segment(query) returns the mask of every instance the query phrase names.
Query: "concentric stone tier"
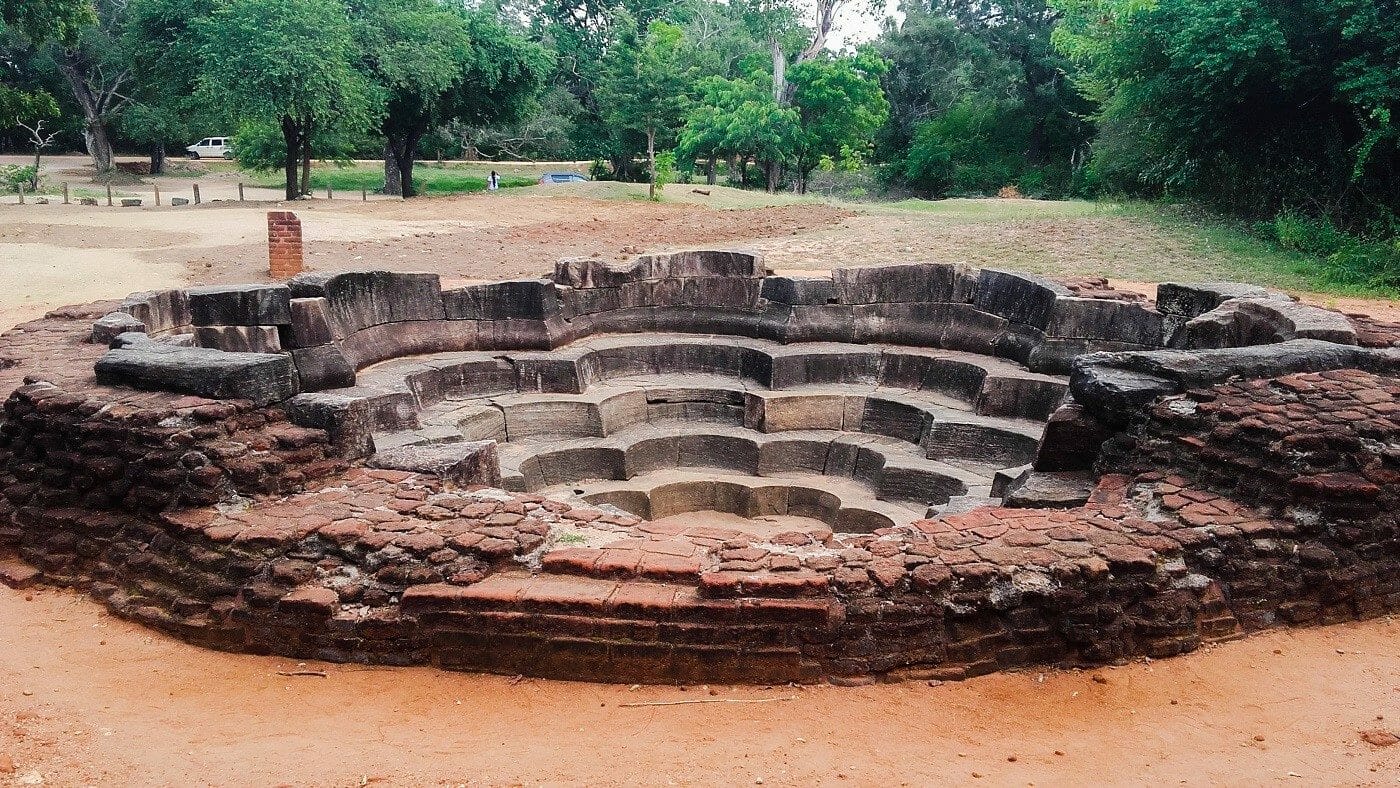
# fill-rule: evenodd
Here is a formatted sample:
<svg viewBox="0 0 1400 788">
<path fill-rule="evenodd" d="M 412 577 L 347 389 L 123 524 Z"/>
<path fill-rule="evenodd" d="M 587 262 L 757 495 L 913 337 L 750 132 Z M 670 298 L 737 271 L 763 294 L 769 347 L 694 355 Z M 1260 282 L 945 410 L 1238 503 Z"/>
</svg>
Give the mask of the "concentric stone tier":
<svg viewBox="0 0 1400 788">
<path fill-rule="evenodd" d="M 662 470 L 701 467 L 760 477 L 806 474 L 851 479 L 865 494 L 851 490 L 825 520 L 864 532 L 917 518 L 955 496 L 989 497 L 995 472 L 1031 462 L 1047 415 L 1065 395 L 1064 380 L 1030 372 L 1009 361 L 950 351 L 824 343 L 789 345 L 729 336 L 627 335 L 596 338 L 550 352 L 448 354 L 391 361 L 363 371 L 357 386 L 305 398 L 347 397 L 362 403 L 377 451 L 465 442 L 496 441 L 500 485 L 525 492 L 588 481 L 626 481 Z M 385 467 L 422 471 L 412 456 L 399 452 Z M 630 499 L 617 490 L 618 500 L 645 500 L 647 491 L 634 486 Z M 863 498 L 860 514 L 834 515 Z M 442 452 L 415 455 L 439 464 Z M 909 506 L 884 507 L 884 500 Z"/>
</svg>

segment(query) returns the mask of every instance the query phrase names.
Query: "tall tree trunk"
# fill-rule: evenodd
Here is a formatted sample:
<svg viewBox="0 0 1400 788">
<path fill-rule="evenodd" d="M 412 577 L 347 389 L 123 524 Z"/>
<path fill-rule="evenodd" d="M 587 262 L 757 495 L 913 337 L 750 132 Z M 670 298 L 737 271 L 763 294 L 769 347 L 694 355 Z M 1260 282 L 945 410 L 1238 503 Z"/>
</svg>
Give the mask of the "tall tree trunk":
<svg viewBox="0 0 1400 788">
<path fill-rule="evenodd" d="M 781 172 L 777 162 L 769 161 L 765 161 L 762 165 L 766 175 L 766 192 L 771 194 L 776 192 L 780 180 Z"/>
<path fill-rule="evenodd" d="M 29 187 L 31 192 L 37 192 L 40 178 L 40 169 L 42 152 L 44 145 L 36 143 L 35 147 L 34 164 L 34 173 L 29 180 Z"/>
<path fill-rule="evenodd" d="M 740 186 L 747 189 L 748 183 L 748 156 L 738 157 L 738 164 L 740 175 Z"/>
<path fill-rule="evenodd" d="M 95 170 L 101 174 L 109 173 L 113 168 L 114 153 L 107 132 L 106 126 L 99 120 L 85 120 L 83 135 L 86 148 L 93 161 Z"/>
<path fill-rule="evenodd" d="M 630 158 L 625 156 L 618 156 L 616 157 L 610 157 L 609 161 L 612 167 L 615 180 L 620 181 L 630 181 L 632 168 Z"/>
<path fill-rule="evenodd" d="M 655 132 L 654 128 L 649 126 L 647 130 L 647 148 L 649 180 L 649 199 L 656 200 L 656 179 L 655 156 L 654 144 L 655 140 Z"/>
<path fill-rule="evenodd" d="M 386 135 L 383 154 L 384 164 L 384 181 L 383 194 L 397 196 L 403 196 L 402 185 L 402 179 L 399 168 L 399 158 L 395 149 L 395 141 Z"/>
<path fill-rule="evenodd" d="M 295 200 L 300 196 L 301 191 L 298 181 L 298 172 L 299 154 L 302 148 L 300 132 L 300 127 L 290 116 L 282 116 L 281 125 L 285 147 L 284 167 L 285 173 L 285 200 Z"/>
<path fill-rule="evenodd" d="M 85 146 L 92 159 L 96 171 L 101 175 L 110 172 L 113 166 L 113 152 L 107 128 L 109 106 L 114 96 L 108 92 L 96 93 L 89 83 L 83 70 L 83 60 L 75 50 L 65 50 L 58 58 L 59 70 L 68 82 L 75 99 L 83 112 L 84 122 L 83 134 Z M 120 79 L 115 85 L 120 86 Z"/>
<path fill-rule="evenodd" d="M 399 168 L 401 180 L 401 190 L 405 197 L 414 197 L 418 195 L 416 188 L 413 183 L 413 172 L 416 162 L 416 154 L 420 142 L 425 130 L 409 133 L 400 152 Z"/>
<path fill-rule="evenodd" d="M 716 169 L 717 156 L 712 154 L 708 157 L 707 168 L 707 185 L 714 186 L 716 183 L 717 178 Z"/>
<path fill-rule="evenodd" d="M 156 142 L 152 147 L 150 154 L 150 175 L 164 175 L 166 166 L 166 150 L 163 142 Z"/>
<path fill-rule="evenodd" d="M 302 132 L 301 179 L 301 195 L 311 195 L 310 179 L 312 158 L 312 122 L 307 121 Z"/>
<path fill-rule="evenodd" d="M 772 60 L 773 84 L 773 97 L 776 104 L 783 107 L 786 103 L 787 83 L 785 78 L 786 66 L 786 57 L 778 40 L 775 36 L 770 42 Z"/>
</svg>

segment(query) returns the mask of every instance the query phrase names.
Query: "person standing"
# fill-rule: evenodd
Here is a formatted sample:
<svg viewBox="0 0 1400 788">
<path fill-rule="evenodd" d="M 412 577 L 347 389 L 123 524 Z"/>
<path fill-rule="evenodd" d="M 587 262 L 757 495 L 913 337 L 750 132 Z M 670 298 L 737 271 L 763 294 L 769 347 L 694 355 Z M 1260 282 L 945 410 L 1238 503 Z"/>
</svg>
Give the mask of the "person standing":
<svg viewBox="0 0 1400 788">
<path fill-rule="evenodd" d="M 488 178 L 488 189 L 491 191 L 496 191 L 499 187 L 499 176 L 496 171 L 492 170 Z"/>
</svg>

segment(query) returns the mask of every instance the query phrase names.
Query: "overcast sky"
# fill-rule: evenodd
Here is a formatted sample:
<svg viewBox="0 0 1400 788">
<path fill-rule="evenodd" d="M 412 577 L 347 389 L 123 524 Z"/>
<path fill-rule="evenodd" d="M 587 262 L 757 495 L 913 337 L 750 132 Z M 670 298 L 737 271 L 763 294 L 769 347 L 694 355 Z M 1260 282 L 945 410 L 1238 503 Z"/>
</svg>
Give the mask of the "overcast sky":
<svg viewBox="0 0 1400 788">
<path fill-rule="evenodd" d="M 855 45 L 875 38 L 879 33 L 884 19 L 891 16 L 901 21 L 904 15 L 898 11 L 898 0 L 885 0 L 883 12 L 873 13 L 869 10 L 869 4 L 862 2 L 851 3 L 839 14 L 831 36 L 828 41 L 828 48 L 838 50 L 848 45 Z"/>
</svg>

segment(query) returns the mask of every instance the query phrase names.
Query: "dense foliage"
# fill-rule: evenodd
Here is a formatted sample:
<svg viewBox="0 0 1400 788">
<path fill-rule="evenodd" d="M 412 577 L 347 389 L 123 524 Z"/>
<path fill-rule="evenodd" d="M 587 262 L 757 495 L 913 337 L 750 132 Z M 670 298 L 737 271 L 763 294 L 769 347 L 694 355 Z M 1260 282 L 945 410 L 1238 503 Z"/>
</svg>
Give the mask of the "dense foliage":
<svg viewBox="0 0 1400 788">
<path fill-rule="evenodd" d="M 1076 80 L 1097 106 L 1098 135 L 1090 163 L 1091 176 L 1104 188 L 1143 195 L 1183 198 L 1248 218 L 1269 219 L 1279 215 L 1311 217 L 1320 238 L 1332 226 L 1362 239 L 1394 239 L 1400 226 L 1400 143 L 1395 122 L 1400 106 L 1400 6 L 1388 0 L 1054 0 L 1065 16 L 1056 34 L 1061 47 L 1080 66 Z"/>
<path fill-rule="evenodd" d="M 874 40 L 855 47 L 829 45 L 838 19 L 871 12 L 858 0 L 77 0 L 0 0 L 0 148 L 39 155 L 48 148 L 86 149 L 99 173 L 110 168 L 112 147 L 147 152 L 157 172 L 166 152 L 204 136 L 234 136 L 244 165 L 284 171 L 289 198 L 306 191 L 311 158 L 383 157 L 383 191 L 413 195 L 416 158 L 468 157 L 592 161 L 595 176 L 649 182 L 678 178 L 804 192 L 814 177 L 856 170 L 877 174 L 884 191 L 922 196 L 1017 194 L 1047 198 L 1117 194 L 1190 202 L 1238 217 L 1281 244 L 1326 256 L 1340 281 L 1400 285 L 1400 9 L 1395 0 L 904 0 Z"/>
</svg>

